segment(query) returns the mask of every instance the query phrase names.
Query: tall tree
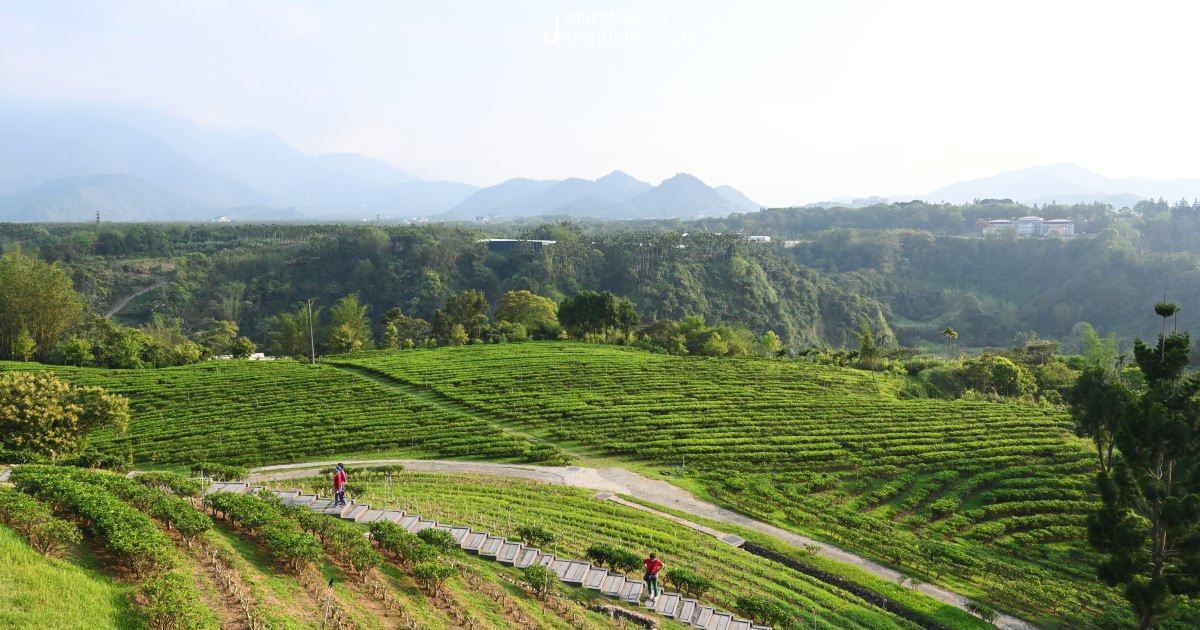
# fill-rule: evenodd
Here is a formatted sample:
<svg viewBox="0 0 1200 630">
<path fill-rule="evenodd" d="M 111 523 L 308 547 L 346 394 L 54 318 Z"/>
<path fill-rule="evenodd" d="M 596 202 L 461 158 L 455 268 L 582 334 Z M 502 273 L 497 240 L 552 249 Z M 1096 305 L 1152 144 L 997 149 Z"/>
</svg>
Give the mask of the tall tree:
<svg viewBox="0 0 1200 630">
<path fill-rule="evenodd" d="M 1111 585 L 1124 585 L 1124 593 L 1138 617 L 1140 630 L 1150 628 L 1178 598 L 1200 593 L 1200 486 L 1200 403 L 1196 396 L 1200 389 L 1200 376 L 1184 374 L 1189 361 L 1190 335 L 1178 332 L 1160 335 L 1154 348 L 1136 339 L 1134 357 L 1146 380 L 1145 390 L 1137 393 L 1125 407 L 1112 434 L 1116 452 L 1109 470 L 1097 474 L 1102 506 L 1088 521 L 1089 541 L 1108 556 L 1098 569 L 1102 580 Z M 1156 307 L 1159 316 L 1167 317 Z"/>
<path fill-rule="evenodd" d="M 1115 445 L 1114 437 L 1119 430 L 1127 408 L 1133 402 L 1133 394 L 1116 378 L 1113 370 L 1098 365 L 1089 368 L 1081 374 L 1067 396 L 1071 415 L 1075 422 L 1075 431 L 1078 436 L 1091 438 L 1095 446 L 1101 473 L 1107 476 L 1112 468 Z"/>
<path fill-rule="evenodd" d="M 940 333 L 947 341 L 948 347 L 947 356 L 948 360 L 953 358 L 951 355 L 953 341 L 957 340 L 959 332 L 948 326 Z"/>
<path fill-rule="evenodd" d="M 7 450 L 22 450 L 45 456 L 55 454 L 63 456 L 79 453 L 85 448 L 87 435 L 92 429 L 103 426 L 111 426 L 123 431 L 129 419 L 129 404 L 127 399 L 96 387 L 76 387 L 62 381 L 52 373 L 8 372 L 0 375 L 0 448 Z"/>
<path fill-rule="evenodd" d="M 394 327 L 397 345 L 403 344 L 408 339 L 415 344 L 423 343 L 432 333 L 432 328 L 429 322 L 423 319 L 412 317 L 405 315 L 399 307 L 393 307 L 386 312 L 380 321 L 380 328 L 386 332 L 389 325 Z"/>
<path fill-rule="evenodd" d="M 371 329 L 367 316 L 368 306 L 359 304 L 358 295 L 352 294 L 344 297 L 337 301 L 329 310 L 331 320 L 327 345 L 330 352 L 335 353 L 343 353 L 373 347 Z"/>
<path fill-rule="evenodd" d="M 268 330 L 268 348 L 271 353 L 280 356 L 286 356 L 302 359 L 309 357 L 309 315 L 305 304 L 301 304 L 295 311 L 280 313 L 270 319 Z M 321 307 L 313 308 L 312 318 L 317 319 L 321 311 Z"/>
<path fill-rule="evenodd" d="M 488 303 L 482 292 L 474 290 L 468 290 L 448 298 L 443 308 L 438 310 L 435 314 L 433 325 L 433 333 L 444 343 L 448 343 L 454 335 L 456 325 L 462 326 L 464 332 L 469 339 L 475 339 L 482 338 L 488 327 Z"/>
<path fill-rule="evenodd" d="M 227 355 L 231 354 L 232 345 L 237 338 L 240 326 L 234 321 L 226 320 L 217 320 L 212 322 L 200 332 L 198 340 L 208 355 L 213 356 Z"/>
<path fill-rule="evenodd" d="M 576 295 L 563 301 L 559 306 L 558 315 L 560 322 L 572 336 L 580 338 L 590 334 L 605 333 L 611 330 L 616 330 L 628 333 L 638 326 L 639 319 L 632 303 L 627 299 L 618 297 L 611 292 L 582 291 Z"/>
<path fill-rule="evenodd" d="M 504 321 L 521 324 L 528 331 L 536 336 L 544 336 L 547 332 L 555 329 L 558 325 L 557 306 L 554 301 L 525 290 L 519 291 L 508 291 L 498 300 L 495 316 L 497 322 Z"/>
<path fill-rule="evenodd" d="M 0 358 L 13 358 L 18 356 L 18 342 L 23 330 L 34 343 L 32 358 L 45 359 L 71 327 L 80 322 L 83 314 L 82 303 L 66 270 L 57 264 L 51 265 L 36 257 L 14 251 L 0 256 Z M 29 347 L 26 341 L 21 349 L 25 350 Z"/>
</svg>

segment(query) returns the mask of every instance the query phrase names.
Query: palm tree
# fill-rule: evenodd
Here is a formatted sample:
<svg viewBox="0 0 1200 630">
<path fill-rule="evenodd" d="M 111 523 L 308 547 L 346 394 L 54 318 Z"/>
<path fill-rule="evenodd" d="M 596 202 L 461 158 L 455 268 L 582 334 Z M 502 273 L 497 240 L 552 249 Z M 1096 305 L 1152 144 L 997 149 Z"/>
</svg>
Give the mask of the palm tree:
<svg viewBox="0 0 1200 630">
<path fill-rule="evenodd" d="M 1164 292 L 1164 301 L 1156 304 L 1154 308 L 1155 312 L 1163 319 L 1160 343 L 1162 347 L 1162 353 L 1165 358 L 1165 334 L 1167 322 L 1167 318 L 1172 317 L 1176 317 L 1175 324 L 1175 329 L 1177 333 L 1177 315 L 1180 309 L 1176 304 L 1166 302 L 1166 295 Z"/>
<path fill-rule="evenodd" d="M 947 326 L 941 333 L 943 337 L 947 338 L 948 348 L 948 359 L 952 358 L 950 355 L 953 341 L 958 338 L 958 333 L 951 327 Z"/>
</svg>

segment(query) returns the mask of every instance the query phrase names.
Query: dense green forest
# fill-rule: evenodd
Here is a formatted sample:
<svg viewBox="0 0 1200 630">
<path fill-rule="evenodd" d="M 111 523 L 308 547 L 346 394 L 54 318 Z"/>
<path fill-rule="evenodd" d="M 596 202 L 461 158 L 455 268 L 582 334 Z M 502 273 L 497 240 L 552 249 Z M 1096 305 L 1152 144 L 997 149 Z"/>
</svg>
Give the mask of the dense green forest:
<svg viewBox="0 0 1200 630">
<path fill-rule="evenodd" d="M 864 321 L 885 345 L 937 347 L 947 326 L 955 328 L 962 348 L 1007 347 L 1035 337 L 1061 339 L 1067 350 L 1078 351 L 1080 321 L 1125 338 L 1152 333 L 1136 310 L 1167 295 L 1182 302 L 1184 323 L 1192 310 L 1185 298 L 1200 289 L 1200 206 L 1147 201 L 1119 210 L 1100 204 L 1028 207 L 999 199 L 964 205 L 901 203 L 860 208 L 787 208 L 692 221 L 559 222 L 403 226 L 168 224 L 0 225 L 0 248 L 36 253 L 45 261 L 62 263 L 89 308 L 101 312 L 137 289 L 155 287 L 121 312 L 127 323 L 147 323 L 153 314 L 180 320 L 182 332 L 195 334 L 216 321 L 235 321 L 242 335 L 268 348 L 274 319 L 309 300 L 324 314 L 344 296 L 357 296 L 378 341 L 383 337 L 385 313 L 431 322 L 450 296 L 479 290 L 491 308 L 506 292 L 525 290 L 558 303 L 585 290 L 608 291 L 632 301 L 641 324 L 701 316 L 709 323 L 736 327 L 755 337 L 771 331 L 793 352 L 814 346 L 857 347 Z M 1070 239 L 979 236 L 987 219 L 1028 215 L 1073 219 L 1078 236 Z M 491 237 L 553 240 L 543 248 L 524 243 L 503 250 L 481 241 Z M 772 236 L 771 243 L 748 242 L 748 235 Z"/>
</svg>

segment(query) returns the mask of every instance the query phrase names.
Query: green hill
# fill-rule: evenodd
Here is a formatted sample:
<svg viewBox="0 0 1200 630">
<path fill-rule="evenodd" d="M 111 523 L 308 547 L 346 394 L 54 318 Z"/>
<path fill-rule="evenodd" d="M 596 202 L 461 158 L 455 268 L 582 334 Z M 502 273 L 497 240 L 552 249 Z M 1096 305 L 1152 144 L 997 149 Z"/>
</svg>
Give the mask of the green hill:
<svg viewBox="0 0 1200 630">
<path fill-rule="evenodd" d="M 1120 602 L 1094 579 L 1097 556 L 1087 547 L 1084 517 L 1098 505 L 1091 481 L 1094 456 L 1071 435 L 1069 418 L 1059 410 L 981 402 L 895 399 L 897 380 L 854 370 L 756 358 L 728 359 L 658 355 L 616 347 L 563 343 L 454 347 L 427 352 L 378 353 L 333 361 L 394 379 L 406 387 L 434 392 L 449 401 L 587 456 L 615 459 L 652 472 L 667 469 L 672 481 L 746 513 L 870 555 L 927 580 L 935 580 L 1036 618 L 1094 614 Z"/>
<path fill-rule="evenodd" d="M 589 546 L 600 543 L 638 551 L 655 550 L 671 569 L 683 569 L 713 580 L 713 587 L 700 598 L 701 602 L 727 607 L 741 595 L 752 593 L 778 602 L 799 613 L 803 628 L 812 622 L 835 628 L 906 628 L 911 623 L 854 594 L 800 572 L 737 549 L 710 536 L 658 516 L 597 498 L 592 491 L 488 475 L 404 472 L 387 487 L 381 479 L 354 482 L 355 499 L 379 506 L 406 508 L 438 521 L 469 526 L 516 540 L 519 526 L 536 524 L 560 536 L 551 551 L 570 558 L 584 558 Z M 875 578 L 860 570 L 836 565 L 815 556 L 762 540 L 785 553 L 800 556 L 803 562 L 846 577 L 888 597 L 929 624 L 955 628 L 987 627 L 984 623 L 948 605 Z M 328 487 L 324 477 L 272 482 L 274 487 L 320 492 Z M 668 589 L 674 587 L 667 576 Z"/>
<path fill-rule="evenodd" d="M 88 628 L 204 630 L 219 628 L 307 629 L 324 627 L 363 630 L 399 628 L 504 630 L 522 628 L 617 630 L 626 623 L 587 609 L 595 594 L 576 588 L 558 587 L 559 596 L 543 603 L 521 585 L 521 572 L 455 549 L 429 550 L 425 561 L 453 569 L 443 583 L 435 587 L 421 578 L 421 562 L 405 561 L 381 545 L 363 538 L 367 527 L 317 513 L 301 514 L 260 497 L 220 493 L 187 501 L 166 491 L 112 474 L 45 466 L 20 468 L 12 472 L 18 488 L 43 506 L 52 506 L 59 516 L 81 524 L 84 543 L 67 551 L 72 561 L 51 560 L 32 550 L 14 531 L 0 525 L 0 628 Z M 185 520 L 206 522 L 208 529 L 185 540 L 182 528 L 165 526 Z M 221 496 L 247 507 L 233 516 L 228 507 Z M 662 630 L 676 630 L 683 627 L 665 619 Z"/>
<path fill-rule="evenodd" d="M 1101 611 L 1125 607 L 1118 595 L 1095 580 L 1096 554 L 1087 546 L 1084 520 L 1097 503 L 1091 479 L 1094 455 L 1071 434 L 1069 419 L 1061 410 L 985 402 L 899 399 L 900 377 L 785 360 L 667 356 L 618 347 L 555 342 L 459 347 L 338 357 L 313 366 L 292 362 L 216 362 L 159 370 L 128 371 L 0 364 L 0 369 L 53 369 L 76 383 L 100 385 L 131 397 L 135 416 L 126 435 L 99 433 L 92 440 L 97 451 L 163 465 L 203 460 L 250 464 L 310 461 L 324 456 L 427 457 L 512 461 L 556 460 L 564 451 L 583 464 L 624 466 L 671 482 L 714 502 L 878 560 L 920 580 L 935 582 L 1038 622 L 1086 625 Z"/>
<path fill-rule="evenodd" d="M 279 463 L 322 454 L 389 451 L 420 457 L 456 457 L 524 459 L 528 446 L 524 441 L 504 434 L 484 422 L 446 410 L 327 365 L 311 365 L 288 361 L 213 361 L 202 364 L 154 370 L 113 370 L 51 366 L 29 363 L 0 362 L 0 370 L 52 370 L 75 384 L 100 386 L 131 398 L 132 421 L 125 436 L 99 430 L 91 439 L 95 450 L 123 458 L 132 452 L 135 463 L 181 463 L 207 460 L 241 464 Z"/>
</svg>

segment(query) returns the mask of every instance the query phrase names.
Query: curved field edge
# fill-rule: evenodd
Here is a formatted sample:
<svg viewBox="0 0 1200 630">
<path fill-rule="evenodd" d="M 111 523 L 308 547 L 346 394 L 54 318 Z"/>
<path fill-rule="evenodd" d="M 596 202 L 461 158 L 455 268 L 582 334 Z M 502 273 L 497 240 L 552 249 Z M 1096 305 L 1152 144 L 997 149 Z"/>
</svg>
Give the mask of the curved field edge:
<svg viewBox="0 0 1200 630">
<path fill-rule="evenodd" d="M 673 567 L 683 567 L 715 580 L 710 602 L 727 609 L 737 594 L 757 593 L 831 622 L 856 625 L 869 616 L 890 627 L 908 627 L 912 624 L 845 589 L 733 547 L 687 527 L 649 513 L 597 498 L 594 491 L 524 479 L 485 474 L 403 471 L 386 484 L 378 479 L 355 482 L 355 499 L 379 506 L 406 510 L 447 523 L 466 525 L 515 540 L 517 526 L 539 525 L 560 534 L 561 539 L 551 551 L 582 559 L 588 544 L 606 542 L 641 552 L 654 548 Z M 985 628 L 990 626 L 960 610 L 892 585 L 900 594 L 905 607 L 921 619 L 954 628 Z M 270 487 L 319 492 L 327 485 L 321 477 L 295 477 L 264 482 Z M 852 582 L 866 574 L 838 573 Z M 796 549 L 780 544 L 774 548 L 796 555 Z M 885 582 L 877 579 L 863 589 L 880 595 L 871 588 Z"/>
<path fill-rule="evenodd" d="M 785 543 L 767 534 L 735 524 L 711 519 L 626 495 L 621 495 L 623 499 L 694 522 L 700 525 L 736 535 L 751 543 L 788 557 L 800 563 L 860 585 L 892 600 L 904 607 L 937 623 L 941 623 L 953 628 L 968 627 L 990 627 L 979 619 L 952 605 L 941 602 L 928 596 L 921 592 L 919 582 L 906 586 L 881 578 L 850 564 L 821 556 Z"/>
<path fill-rule="evenodd" d="M 650 473 L 749 516 L 851 549 L 924 580 L 937 582 L 1037 620 L 1060 623 L 1067 614 L 1076 624 L 1122 601 L 1093 577 L 1098 556 L 1086 546 L 1082 517 L 1097 505 L 1089 474 L 1096 466 L 1084 443 L 1069 433 L 1070 420 L 1059 410 L 983 402 L 896 400 L 886 378 L 855 370 L 772 360 L 675 357 L 607 346 L 555 342 L 367 353 L 330 359 L 331 363 L 355 365 L 431 391 L 502 423 L 574 449 L 575 444 L 598 450 L 601 458 Z M 685 463 L 687 475 L 674 474 Z M 924 556 L 939 557 L 931 566 Z"/>
<path fill-rule="evenodd" d="M 31 548 L 10 528 L 0 525 L 0 628 L 53 628 L 65 630 L 141 630 L 144 626 L 131 600 L 134 586 L 119 583 L 94 569 L 42 555 Z M 77 554 L 85 565 L 94 566 L 97 560 L 82 550 Z"/>
</svg>

